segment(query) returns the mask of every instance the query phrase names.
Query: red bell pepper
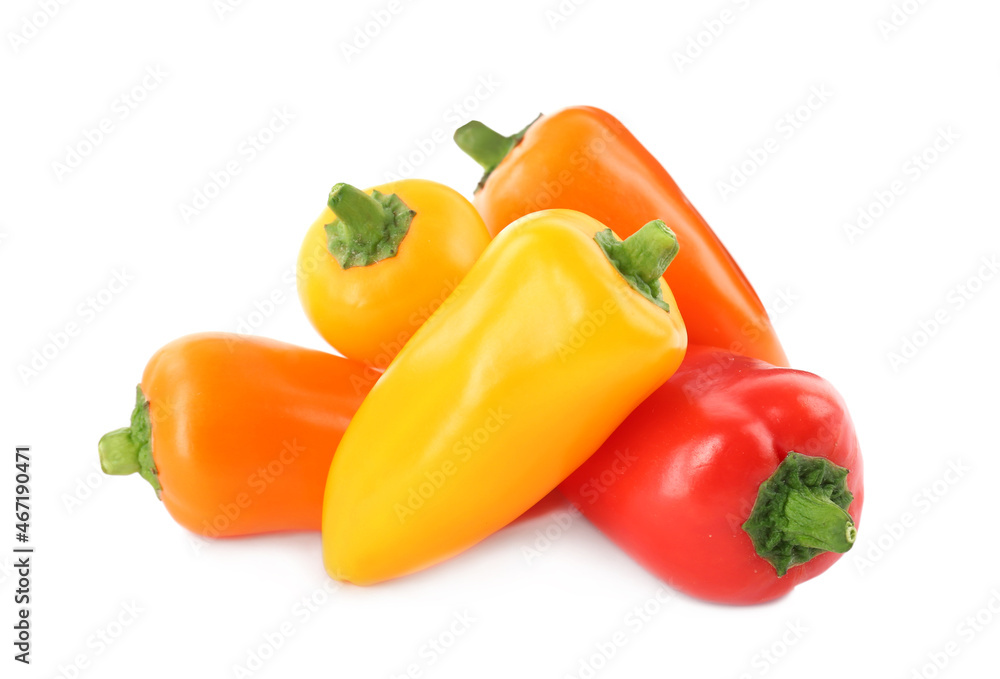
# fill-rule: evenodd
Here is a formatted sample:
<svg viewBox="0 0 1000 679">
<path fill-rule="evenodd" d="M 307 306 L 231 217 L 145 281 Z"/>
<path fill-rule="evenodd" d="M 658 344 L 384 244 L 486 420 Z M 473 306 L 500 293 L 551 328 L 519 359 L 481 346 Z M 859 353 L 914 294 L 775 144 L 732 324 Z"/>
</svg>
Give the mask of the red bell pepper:
<svg viewBox="0 0 1000 679">
<path fill-rule="evenodd" d="M 706 347 L 689 347 L 684 363 L 674 376 L 636 409 L 591 458 L 559 487 L 562 492 L 588 519 L 643 566 L 675 588 L 702 599 L 733 604 L 757 603 L 775 599 L 830 567 L 853 543 L 863 502 L 862 462 L 854 428 L 842 399 L 826 381 L 810 373 L 773 366 L 758 360 Z"/>
</svg>

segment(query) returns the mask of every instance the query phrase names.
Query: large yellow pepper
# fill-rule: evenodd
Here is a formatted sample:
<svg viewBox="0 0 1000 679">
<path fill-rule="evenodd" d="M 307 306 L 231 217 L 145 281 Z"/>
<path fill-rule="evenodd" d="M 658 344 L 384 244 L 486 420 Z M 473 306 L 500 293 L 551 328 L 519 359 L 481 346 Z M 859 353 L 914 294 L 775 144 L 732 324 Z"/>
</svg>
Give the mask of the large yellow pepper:
<svg viewBox="0 0 1000 679">
<path fill-rule="evenodd" d="M 549 210 L 525 216 L 499 234 L 445 304 L 414 335 L 369 394 L 349 426 L 334 457 L 325 489 L 322 530 L 325 567 L 333 578 L 366 585 L 417 571 L 463 551 L 513 520 L 559 484 L 600 446 L 625 417 L 678 369 L 686 348 L 686 330 L 671 293 L 660 276 L 678 249 L 673 233 L 660 221 L 652 221 L 624 242 L 594 219 L 573 210 Z"/>
<path fill-rule="evenodd" d="M 297 273 L 299 295 L 308 318 L 328 343 L 347 357 L 384 369 L 406 342 L 461 281 L 491 240 L 485 225 L 473 206 L 460 194 L 447 186 L 426 180 L 408 179 L 382 185 L 364 192 L 347 184 L 336 184 L 330 194 L 327 207 L 308 231 L 299 254 Z"/>
</svg>

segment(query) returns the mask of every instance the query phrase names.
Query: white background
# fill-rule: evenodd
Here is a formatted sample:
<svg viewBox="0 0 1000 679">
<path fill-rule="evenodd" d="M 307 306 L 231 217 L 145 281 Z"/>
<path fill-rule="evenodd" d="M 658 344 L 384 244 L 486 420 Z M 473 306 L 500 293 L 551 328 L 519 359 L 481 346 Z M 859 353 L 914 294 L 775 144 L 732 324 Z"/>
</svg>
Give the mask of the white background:
<svg viewBox="0 0 1000 679">
<path fill-rule="evenodd" d="M 1000 653 L 1000 565 L 997 524 L 997 317 L 1000 281 L 979 279 L 981 261 L 1000 254 L 996 215 L 1000 53 L 996 37 L 1000 6 L 987 0 L 905 3 L 911 14 L 887 35 L 891 0 L 808 3 L 785 0 L 687 3 L 563 2 L 564 21 L 553 20 L 559 4 L 521 0 L 483 5 L 455 0 L 404 0 L 385 28 L 348 60 L 343 48 L 388 2 L 243 2 L 221 15 L 211 0 L 155 4 L 105 0 L 67 3 L 32 33 L 41 2 L 6 0 L 1 13 L 0 271 L 5 379 L 2 398 L 3 498 L 13 495 L 13 446 L 33 448 L 33 663 L 29 669 L 11 660 L 13 507 L 4 502 L 0 637 L 5 677 L 233 677 L 284 623 L 295 629 L 252 677 L 391 677 L 415 663 L 425 677 L 577 676 L 601 644 L 623 631 L 627 640 L 596 677 L 995 676 Z M 450 143 L 433 144 L 473 116 L 510 133 L 538 114 L 577 104 L 598 105 L 618 116 L 657 155 L 726 243 L 769 306 L 793 365 L 824 375 L 845 395 L 855 418 L 866 462 L 867 500 L 857 545 L 833 569 L 771 606 L 715 607 L 677 595 L 639 629 L 625 619 L 661 586 L 581 519 L 561 530 L 554 515 L 514 526 L 439 568 L 375 588 L 342 587 L 327 596 L 318 535 L 304 534 L 215 543 L 197 541 L 172 521 L 144 481 L 96 475 L 96 443 L 101 433 L 126 423 L 143 365 L 159 346 L 190 331 L 233 330 L 276 290 L 282 300 L 253 331 L 320 349 L 324 345 L 300 311 L 288 278 L 302 237 L 334 183 L 380 184 L 412 153 L 418 174 L 471 194 L 479 169 Z M 180 208 L 232 159 L 242 168 L 199 215 L 185 222 Z M 859 236 L 844 229 L 895 180 L 906 190 Z M 106 117 L 113 128 L 70 174 L 53 166 Z M 718 185 L 770 137 L 778 147 L 734 194 Z M 277 108 L 295 117 L 251 162 L 239 146 L 268 123 Z M 82 329 L 36 376 L 19 371 L 70 322 Z M 475 620 L 433 664 L 426 646 L 465 613 Z M 789 137 L 779 121 L 807 103 L 812 87 L 831 93 Z M 81 310 L 122 269 L 131 282 L 95 315 Z M 123 118 L 122 99 L 158 67 L 166 76 Z M 933 144 L 942 129 L 958 138 L 919 174 L 911 160 Z M 546 529 L 557 538 L 530 563 L 524 553 Z M 923 345 L 903 364 L 890 361 L 906 337 Z M 130 622 L 109 647 L 97 638 L 121 617 Z M 700 38 L 704 48 L 684 65 L 676 57 Z M 962 620 L 978 613 L 988 622 L 972 635 Z M 920 336 L 921 326 L 941 311 L 948 321 Z M 300 599 L 323 600 L 307 617 Z M 958 305 L 959 284 L 977 291 Z"/>
</svg>

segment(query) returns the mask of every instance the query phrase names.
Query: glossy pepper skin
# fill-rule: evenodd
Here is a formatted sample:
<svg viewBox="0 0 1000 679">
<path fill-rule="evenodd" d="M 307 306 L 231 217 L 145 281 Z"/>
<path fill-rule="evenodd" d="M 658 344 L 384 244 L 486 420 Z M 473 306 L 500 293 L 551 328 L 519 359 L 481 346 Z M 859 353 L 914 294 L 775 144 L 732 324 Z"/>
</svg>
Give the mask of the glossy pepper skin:
<svg viewBox="0 0 1000 679">
<path fill-rule="evenodd" d="M 677 589 L 704 600 L 731 604 L 752 604 L 775 599 L 830 567 L 841 555 L 821 548 L 850 549 L 863 504 L 863 468 L 855 431 L 843 400 L 827 382 L 810 373 L 774 367 L 753 359 L 706 347 L 690 347 L 684 362 L 674 376 L 639 406 L 603 444 L 599 451 L 562 484 L 559 489 L 597 527 L 648 570 Z M 758 552 L 747 523 L 757 504 L 773 530 L 766 534 L 777 541 L 765 560 Z M 769 494 L 760 488 L 769 477 L 775 480 L 767 487 L 779 495 Z"/>
<path fill-rule="evenodd" d="M 690 343 L 714 346 L 753 357 L 782 367 L 789 364 L 764 308 L 743 272 L 698 211 L 694 208 L 665 169 L 615 117 L 595 107 L 573 107 L 537 119 L 523 132 L 504 138 L 474 120 L 455 133 L 456 142 L 488 171 L 473 200 L 492 235 L 497 233 L 519 217 L 542 208 L 564 208 L 582 211 L 608 226 L 623 239 L 650 219 L 662 219 L 676 234 L 684 250 L 666 273 L 666 279 L 684 313 Z"/>
<path fill-rule="evenodd" d="M 307 232 L 298 258 L 297 275 L 299 296 L 309 320 L 326 341 L 342 354 L 383 370 L 403 345 L 458 284 L 491 240 L 476 209 L 461 195 L 444 185 L 420 179 L 405 179 L 362 192 L 344 183 L 334 187 L 327 207 Z M 370 197 L 374 194 L 381 196 L 382 206 Z"/>
<path fill-rule="evenodd" d="M 220 333 L 189 335 L 167 344 L 152 357 L 144 371 L 131 426 L 105 435 L 99 445 L 102 467 L 109 474 L 139 473 L 153 484 L 170 515 L 189 531 L 211 537 L 228 537 L 280 531 L 319 530 L 324 484 L 332 455 L 350 420 L 377 377 L 368 366 L 341 357 L 260 338 Z"/>
<path fill-rule="evenodd" d="M 661 279 L 662 267 L 643 275 L 659 287 L 666 310 L 638 292 L 614 266 L 594 237 L 600 232 L 625 247 L 596 220 L 574 211 L 554 210 L 535 213 L 510 226 L 493 241 L 453 295 L 412 338 L 373 389 L 349 427 L 331 465 L 324 504 L 323 545 L 326 569 L 333 578 L 366 585 L 418 571 L 459 553 L 503 527 L 542 498 L 583 462 L 636 405 L 672 374 L 682 359 L 687 337 L 675 301 Z M 677 244 L 660 222 L 646 226 L 636 237 Z M 665 267 L 669 257 L 656 260 Z"/>
</svg>

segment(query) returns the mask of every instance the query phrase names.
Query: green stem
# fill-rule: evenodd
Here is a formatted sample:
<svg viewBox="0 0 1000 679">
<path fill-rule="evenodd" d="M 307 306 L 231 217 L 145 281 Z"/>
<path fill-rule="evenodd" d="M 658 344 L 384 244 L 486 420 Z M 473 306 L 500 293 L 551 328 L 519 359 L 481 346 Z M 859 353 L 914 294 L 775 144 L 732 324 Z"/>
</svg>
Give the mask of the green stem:
<svg viewBox="0 0 1000 679">
<path fill-rule="evenodd" d="M 786 533 L 797 536 L 799 544 L 810 548 L 841 553 L 848 551 L 852 546 L 856 537 L 856 531 L 853 520 L 847 512 L 828 499 L 809 492 L 790 492 L 785 504 Z"/>
<path fill-rule="evenodd" d="M 328 205 L 340 221 L 344 223 L 345 231 L 353 238 L 372 240 L 380 240 L 384 235 L 383 227 L 387 217 L 386 210 L 381 203 L 371 196 L 351 185 L 344 183 L 337 183 L 331 191 L 328 200 Z"/>
<path fill-rule="evenodd" d="M 618 239 L 609 228 L 597 233 L 595 239 L 607 257 L 619 272 L 635 290 L 664 310 L 669 311 L 669 305 L 663 300 L 660 279 L 678 252 L 679 246 L 675 234 L 660 220 L 652 220 L 623 241 Z"/>
<path fill-rule="evenodd" d="M 104 435 L 100 440 L 98 446 L 102 471 L 107 474 L 114 475 L 127 475 L 139 472 L 140 468 L 138 458 L 139 448 L 131 437 L 131 427 L 126 427 L 115 430 Z"/>
<path fill-rule="evenodd" d="M 157 470 L 152 456 L 151 435 L 151 426 L 148 403 L 139 386 L 137 386 L 136 404 L 132 413 L 130 426 L 109 432 L 100 439 L 98 449 L 102 470 L 109 475 L 124 475 L 138 473 L 152 485 L 158 497 L 162 489 L 158 479 Z"/>
<path fill-rule="evenodd" d="M 344 270 L 354 266 L 367 266 L 395 255 L 402 240 L 405 236 L 415 213 L 395 194 L 385 195 L 374 189 L 370 195 L 346 183 L 338 183 L 331 190 L 327 204 L 337 217 L 335 221 L 325 225 L 328 238 L 328 249 Z"/>
<path fill-rule="evenodd" d="M 804 563 L 824 552 L 843 553 L 851 549 L 856 537 L 856 529 L 853 519 L 846 510 L 854 499 L 845 482 L 850 470 L 838 466 L 826 459 L 790 452 L 771 476 L 761 484 L 752 512 L 743 527 L 750 537 L 758 554 L 774 566 L 780 578 L 793 566 Z"/>
<path fill-rule="evenodd" d="M 541 116 L 540 115 L 523 129 L 511 136 L 504 136 L 478 121 L 471 121 L 456 130 L 453 137 L 458 147 L 479 164 L 484 170 L 484 174 L 476 188 L 477 192 L 485 183 L 490 174 L 495 170 L 511 151 L 522 139 L 527 131 Z"/>
<path fill-rule="evenodd" d="M 513 147 L 515 142 L 512 137 L 502 135 L 479 121 L 471 121 L 456 130 L 453 138 L 457 145 L 486 171 L 492 171 L 503 159 Z"/>
</svg>

